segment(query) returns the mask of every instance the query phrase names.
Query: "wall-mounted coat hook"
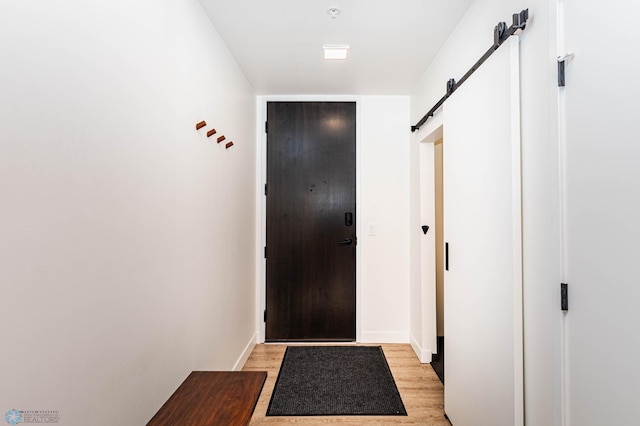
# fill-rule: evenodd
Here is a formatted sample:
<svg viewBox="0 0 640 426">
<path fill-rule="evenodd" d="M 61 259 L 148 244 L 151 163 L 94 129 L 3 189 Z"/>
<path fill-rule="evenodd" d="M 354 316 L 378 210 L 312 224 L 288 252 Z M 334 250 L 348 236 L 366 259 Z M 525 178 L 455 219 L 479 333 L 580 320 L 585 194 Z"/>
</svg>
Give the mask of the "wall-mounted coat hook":
<svg viewBox="0 0 640 426">
<path fill-rule="evenodd" d="M 213 135 L 217 133 L 216 129 L 212 129 L 207 132 L 207 137 L 211 137 Z"/>
<path fill-rule="evenodd" d="M 228 149 L 235 144 L 232 143 L 234 142 L 230 142 L 225 145 L 226 149 Z"/>
<path fill-rule="evenodd" d="M 196 130 L 198 130 L 206 126 L 206 121 L 202 121 L 196 124 Z"/>
<path fill-rule="evenodd" d="M 424 225 L 422 226 L 421 226 L 423 233 L 426 235 L 429 229 L 429 226 L 428 225 Z"/>
<path fill-rule="evenodd" d="M 217 143 L 219 143 L 225 140 L 226 139 L 224 135 L 221 136 L 217 138 Z"/>
</svg>

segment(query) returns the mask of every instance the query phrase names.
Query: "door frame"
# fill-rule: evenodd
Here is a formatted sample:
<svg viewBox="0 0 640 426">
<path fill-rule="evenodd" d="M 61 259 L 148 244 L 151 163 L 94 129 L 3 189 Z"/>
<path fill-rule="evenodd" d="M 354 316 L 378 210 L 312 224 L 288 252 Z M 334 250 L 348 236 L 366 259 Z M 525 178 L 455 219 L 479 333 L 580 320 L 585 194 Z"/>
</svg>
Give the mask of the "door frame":
<svg viewBox="0 0 640 426">
<path fill-rule="evenodd" d="M 432 227 L 426 235 L 420 235 L 417 250 L 418 254 L 415 258 L 418 265 L 418 287 L 412 291 L 411 297 L 417 298 L 411 309 L 416 309 L 416 314 L 411 314 L 420 318 L 421 328 L 411 330 L 411 346 L 422 364 L 431 363 L 434 355 L 441 355 L 438 351 L 437 311 L 436 246 L 436 207 L 435 174 L 435 143 L 443 139 L 443 114 L 440 108 L 411 142 L 417 146 L 416 155 L 418 159 L 417 165 L 418 185 L 418 196 L 414 211 L 419 218 L 419 225 L 427 224 Z"/>
<path fill-rule="evenodd" d="M 264 248 L 266 244 L 266 197 L 264 193 L 267 167 L 266 156 L 266 146 L 267 136 L 264 123 L 267 119 L 267 102 L 355 102 L 356 108 L 356 236 L 364 235 L 360 218 L 361 190 L 360 162 L 361 158 L 360 123 L 360 96 L 320 95 L 266 95 L 256 97 L 256 140 L 259 146 L 256 152 L 256 212 L 256 241 L 257 241 L 255 257 L 256 283 L 256 317 L 257 343 L 265 343 L 265 324 L 263 320 L 263 313 L 266 308 L 266 261 L 264 257 Z M 360 283 L 361 271 L 361 254 L 357 245 L 356 247 L 356 342 L 361 342 L 361 287 Z"/>
</svg>

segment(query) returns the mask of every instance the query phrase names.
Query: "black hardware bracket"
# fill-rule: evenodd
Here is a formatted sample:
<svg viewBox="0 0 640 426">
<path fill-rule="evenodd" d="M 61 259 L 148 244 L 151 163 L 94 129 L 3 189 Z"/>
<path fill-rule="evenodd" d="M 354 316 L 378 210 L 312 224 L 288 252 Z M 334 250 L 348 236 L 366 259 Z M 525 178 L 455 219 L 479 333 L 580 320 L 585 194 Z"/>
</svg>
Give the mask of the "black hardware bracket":
<svg viewBox="0 0 640 426">
<path fill-rule="evenodd" d="M 561 283 L 561 310 L 565 312 L 569 310 L 568 303 L 568 284 L 564 283 Z"/>
<path fill-rule="evenodd" d="M 569 52 L 563 56 L 559 56 L 557 59 L 557 69 L 558 87 L 565 87 L 566 83 L 566 79 L 565 74 L 567 60 L 568 61 L 573 58 L 574 54 Z"/>
<path fill-rule="evenodd" d="M 494 29 L 494 43 L 460 80 L 456 82 L 453 78 L 447 81 L 446 93 L 427 113 L 416 125 L 411 126 L 411 131 L 414 132 L 420 129 L 426 122 L 463 83 L 509 38 L 518 31 L 522 31 L 526 28 L 526 24 L 529 18 L 528 8 L 518 13 L 512 15 L 512 25 L 508 28 L 505 22 L 500 22 Z"/>
<path fill-rule="evenodd" d="M 566 82 L 565 79 L 565 60 L 558 60 L 558 87 L 565 87 Z"/>
</svg>

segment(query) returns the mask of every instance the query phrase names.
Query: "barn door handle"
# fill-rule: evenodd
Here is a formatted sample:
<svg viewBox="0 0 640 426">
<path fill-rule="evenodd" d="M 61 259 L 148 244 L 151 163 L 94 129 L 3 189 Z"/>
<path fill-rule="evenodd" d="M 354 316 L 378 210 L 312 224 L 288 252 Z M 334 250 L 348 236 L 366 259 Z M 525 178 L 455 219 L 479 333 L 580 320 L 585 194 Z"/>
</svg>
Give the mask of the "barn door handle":
<svg viewBox="0 0 640 426">
<path fill-rule="evenodd" d="M 449 244 L 447 241 L 445 244 L 445 270 L 448 271 L 449 271 Z"/>
<path fill-rule="evenodd" d="M 343 245 L 351 245 L 353 242 L 353 240 L 349 238 L 348 238 L 339 242 L 338 244 Z"/>
</svg>

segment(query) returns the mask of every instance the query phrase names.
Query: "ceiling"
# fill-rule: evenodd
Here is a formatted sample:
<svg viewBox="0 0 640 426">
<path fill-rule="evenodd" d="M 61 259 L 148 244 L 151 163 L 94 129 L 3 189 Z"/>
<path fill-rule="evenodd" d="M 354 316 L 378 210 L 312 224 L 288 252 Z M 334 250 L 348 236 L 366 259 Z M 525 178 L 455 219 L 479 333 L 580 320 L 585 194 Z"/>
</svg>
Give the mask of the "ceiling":
<svg viewBox="0 0 640 426">
<path fill-rule="evenodd" d="M 430 62 L 473 0 L 396 0 L 392 1 L 370 0 L 200 0 L 210 18 L 256 91 L 258 95 L 323 94 L 388 95 L 409 95 Z M 323 59 L 322 45 L 345 44 L 351 47 L 348 61 L 327 61 Z M 336 6 L 342 12 L 333 20 L 326 10 Z"/>
</svg>

